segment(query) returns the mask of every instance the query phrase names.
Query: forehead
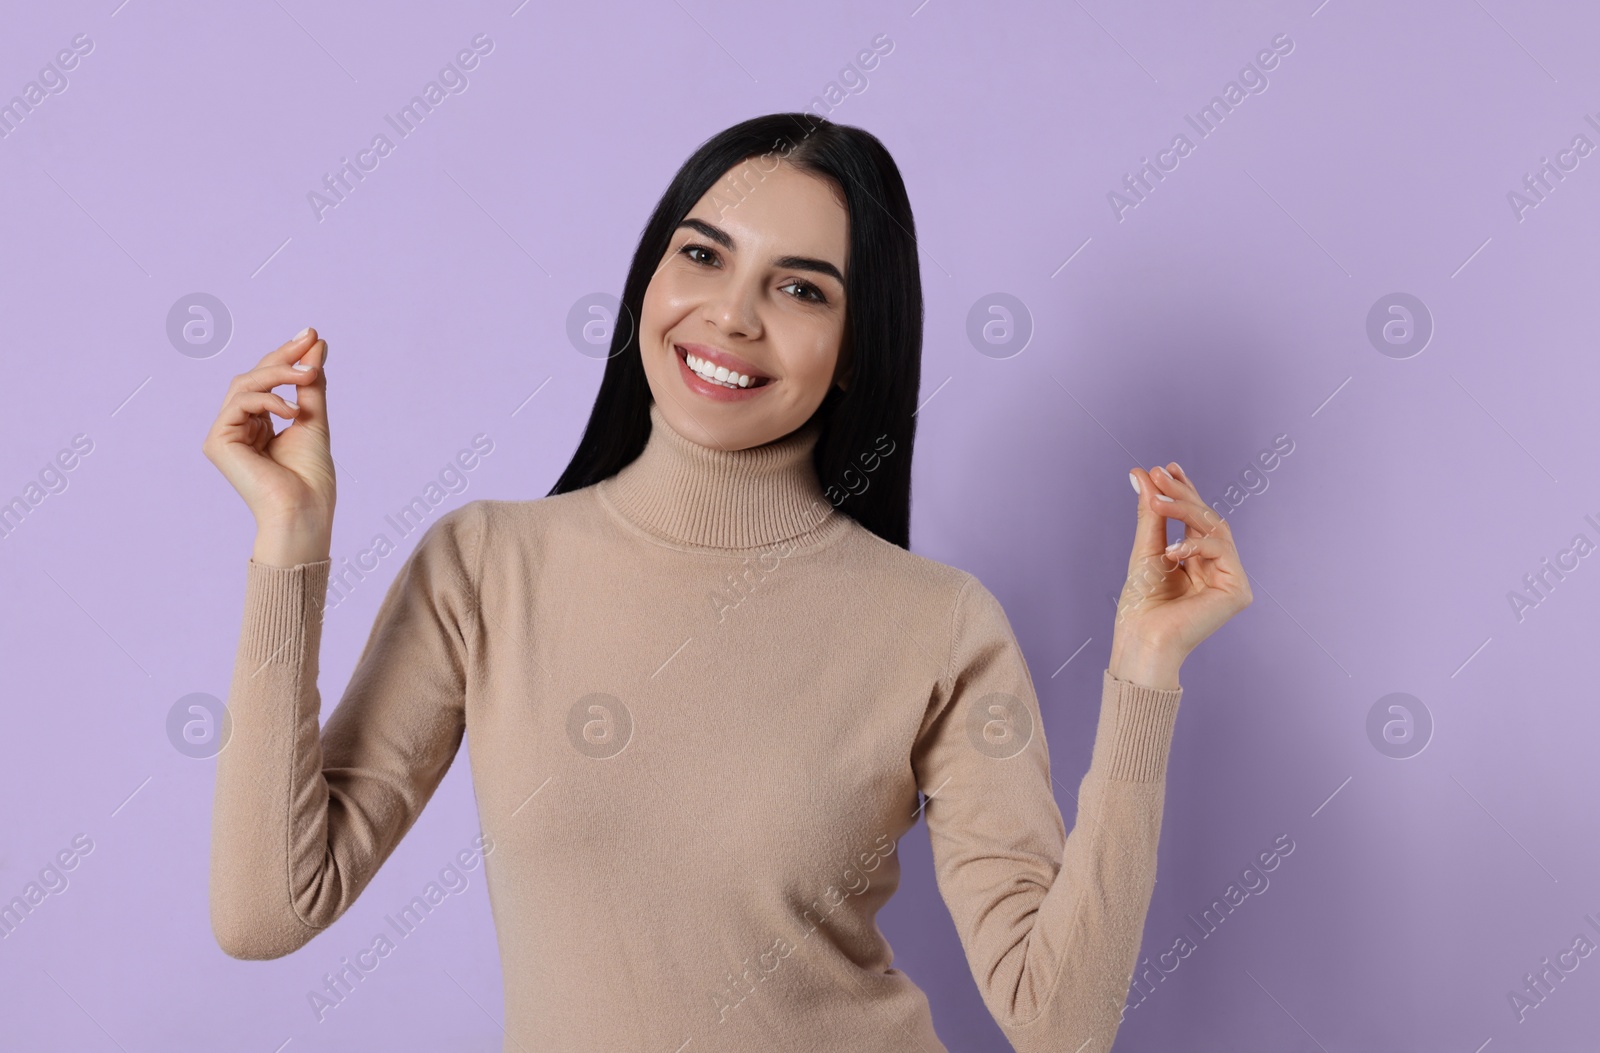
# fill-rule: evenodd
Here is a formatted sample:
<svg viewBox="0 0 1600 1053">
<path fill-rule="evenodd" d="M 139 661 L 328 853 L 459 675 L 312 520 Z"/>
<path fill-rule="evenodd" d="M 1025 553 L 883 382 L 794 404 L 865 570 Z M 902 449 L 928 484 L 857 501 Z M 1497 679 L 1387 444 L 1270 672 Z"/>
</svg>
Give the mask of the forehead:
<svg viewBox="0 0 1600 1053">
<path fill-rule="evenodd" d="M 753 158 L 730 169 L 698 201 L 688 215 L 719 226 L 733 237 L 738 253 L 764 256 L 787 255 L 815 256 L 844 265 L 849 244 L 849 215 L 841 189 L 830 178 L 801 171 L 788 163 L 774 163 L 771 158 Z"/>
</svg>

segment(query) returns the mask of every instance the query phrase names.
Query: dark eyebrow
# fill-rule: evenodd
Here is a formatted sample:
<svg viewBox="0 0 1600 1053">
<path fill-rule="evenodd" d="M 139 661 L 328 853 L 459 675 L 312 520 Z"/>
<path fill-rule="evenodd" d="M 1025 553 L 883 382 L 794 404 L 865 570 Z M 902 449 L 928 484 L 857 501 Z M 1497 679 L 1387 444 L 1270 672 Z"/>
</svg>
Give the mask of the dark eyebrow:
<svg viewBox="0 0 1600 1053">
<path fill-rule="evenodd" d="M 797 256 L 784 256 L 774 261 L 774 266 L 781 269 L 792 269 L 805 270 L 830 276 L 842 286 L 846 284 L 844 277 L 834 265 L 827 261 L 813 258 Z M 717 226 L 695 218 L 687 218 L 679 224 L 678 229 L 688 227 L 731 251 L 736 251 L 735 242 L 729 234 Z"/>
</svg>

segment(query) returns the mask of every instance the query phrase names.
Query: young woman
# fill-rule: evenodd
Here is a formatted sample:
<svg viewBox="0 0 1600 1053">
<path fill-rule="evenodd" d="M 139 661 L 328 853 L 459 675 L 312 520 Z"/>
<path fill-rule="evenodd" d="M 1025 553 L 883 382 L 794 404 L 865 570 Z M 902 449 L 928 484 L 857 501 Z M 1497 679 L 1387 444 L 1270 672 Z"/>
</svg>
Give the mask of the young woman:
<svg viewBox="0 0 1600 1053">
<path fill-rule="evenodd" d="M 435 519 L 397 573 L 339 704 L 319 732 L 318 654 L 335 496 L 326 399 L 326 342 L 308 328 L 235 380 L 203 449 L 249 504 L 258 525 L 231 696 L 232 738 L 218 758 L 211 883 L 212 922 L 221 948 L 238 959 L 278 958 L 299 948 L 347 911 L 418 817 L 467 734 L 487 876 L 504 971 L 507 1051 L 942 1051 L 924 993 L 898 969 L 874 918 L 899 885 L 898 839 L 925 816 L 939 885 L 987 1007 L 1018 1051 L 1107 1051 L 1118 1027 L 1152 889 L 1181 660 L 1252 598 L 1229 532 L 1176 464 L 1130 472 L 1139 507 L 1132 554 L 1104 680 L 1096 736 L 1070 836 L 1057 806 L 1034 685 L 999 602 L 974 576 L 908 552 L 910 480 L 923 313 L 913 217 L 897 167 L 876 137 L 802 113 L 746 120 L 709 140 L 682 166 L 642 232 L 597 401 L 575 455 L 549 496 L 529 501 L 474 500 Z M 389 950 L 377 944 L 327 985 L 331 1005 Z M 1183 542 L 1164 548 L 1168 518 L 1187 526 Z M 433 904 L 419 895 L 404 924 L 417 925 Z M 298 384 L 298 406 L 271 390 Z M 293 422 L 274 436 L 272 414 Z"/>
</svg>

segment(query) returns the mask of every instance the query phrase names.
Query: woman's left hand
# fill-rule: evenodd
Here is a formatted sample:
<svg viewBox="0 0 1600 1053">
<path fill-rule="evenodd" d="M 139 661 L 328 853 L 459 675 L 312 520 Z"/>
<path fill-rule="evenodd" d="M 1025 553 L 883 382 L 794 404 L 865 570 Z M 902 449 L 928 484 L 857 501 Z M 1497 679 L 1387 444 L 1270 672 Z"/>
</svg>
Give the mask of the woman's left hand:
<svg viewBox="0 0 1600 1053">
<path fill-rule="evenodd" d="M 1140 486 L 1138 523 L 1128 576 L 1118 606 L 1112 655 L 1126 652 L 1160 656 L 1161 664 L 1177 663 L 1230 618 L 1251 603 L 1254 597 L 1233 541 L 1229 525 L 1202 498 L 1180 466 L 1171 461 L 1165 468 L 1135 469 L 1129 474 Z M 1184 538 L 1169 545 L 1166 540 L 1166 519 L 1174 518 L 1185 524 Z"/>
</svg>

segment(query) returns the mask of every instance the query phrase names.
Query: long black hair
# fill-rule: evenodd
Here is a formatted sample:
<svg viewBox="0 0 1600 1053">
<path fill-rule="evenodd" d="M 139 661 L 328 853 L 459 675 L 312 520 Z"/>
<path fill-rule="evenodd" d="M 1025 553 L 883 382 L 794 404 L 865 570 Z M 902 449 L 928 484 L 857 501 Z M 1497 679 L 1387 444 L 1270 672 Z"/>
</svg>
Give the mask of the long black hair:
<svg viewBox="0 0 1600 1053">
<path fill-rule="evenodd" d="M 736 124 L 705 141 L 681 166 L 646 223 L 628 272 L 603 378 L 580 444 L 549 495 L 577 490 L 612 476 L 636 458 L 649 438 L 651 396 L 637 342 L 644 294 L 681 221 L 708 190 L 740 163 L 775 152 L 800 170 L 831 178 L 845 196 L 849 221 L 849 255 L 846 278 L 846 328 L 841 352 L 851 354 L 848 390 L 831 387 L 813 417 L 823 422 L 812 460 L 819 480 L 836 508 L 888 542 L 909 549 L 910 489 L 923 324 L 923 302 L 912 212 L 898 168 L 880 140 L 862 129 L 834 123 L 809 112 L 764 115 Z"/>
</svg>

